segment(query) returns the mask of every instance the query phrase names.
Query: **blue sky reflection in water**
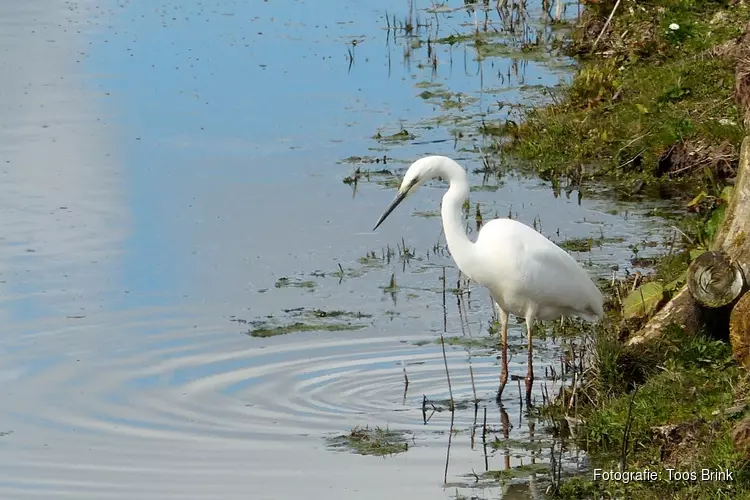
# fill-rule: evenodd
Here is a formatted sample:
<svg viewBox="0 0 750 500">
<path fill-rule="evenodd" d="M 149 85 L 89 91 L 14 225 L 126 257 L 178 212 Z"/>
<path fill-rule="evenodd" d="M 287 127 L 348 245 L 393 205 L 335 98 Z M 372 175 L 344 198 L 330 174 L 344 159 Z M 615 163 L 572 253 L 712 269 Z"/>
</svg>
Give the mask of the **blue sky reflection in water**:
<svg viewBox="0 0 750 500">
<path fill-rule="evenodd" d="M 439 63 L 433 72 L 425 40 L 472 29 L 476 17 L 462 9 L 436 16 L 420 11 L 421 21 L 432 24 L 417 37 L 386 40 L 384 11 L 405 19 L 409 3 L 184 1 L 116 2 L 0 2 L 1 107 L 7 119 L 0 131 L 0 217 L 5 231 L 0 240 L 0 312 L 6 328 L 0 338 L 0 378 L 5 411 L 0 415 L 0 498 L 206 498 L 451 498 L 457 488 L 441 488 L 449 417 L 445 411 L 422 424 L 422 394 L 436 401 L 448 396 L 437 337 L 443 326 L 439 275 L 447 264 L 449 285 L 457 279 L 448 255 L 426 255 L 440 239 L 439 217 L 409 216 L 437 211 L 443 186 L 423 190 L 375 234 L 369 230 L 394 192 L 375 183 L 360 182 L 355 195 L 342 181 L 355 167 L 340 161 L 351 156 L 387 156 L 396 172 L 426 152 L 450 154 L 472 170 L 482 166 L 478 155 L 468 151 L 485 144 L 466 132 L 454 147 L 454 131 L 474 131 L 463 122 L 503 116 L 511 103 L 539 96 L 536 85 L 552 86 L 566 76 L 564 65 L 490 57 L 479 63 L 470 44 L 434 45 Z M 660 221 L 644 218 L 648 205 L 614 207 L 609 201 L 556 197 L 542 181 L 505 175 L 471 194 L 485 214 L 541 220 L 543 232 L 556 240 L 603 235 L 614 240 L 577 257 L 605 273 L 611 265 L 628 266 L 630 244 L 657 237 Z M 408 453 L 384 459 L 328 451 L 324 438 L 357 425 L 386 426 L 415 433 Z M 354 331 L 296 333 L 258 339 L 241 334 L 259 320 L 278 326 L 296 321 L 295 308 L 363 312 Z M 484 350 L 447 349 L 455 397 L 471 397 L 470 361 L 480 398 L 492 399 L 500 367 Z M 465 474 L 484 470 L 484 454 L 468 440 L 474 411 L 457 411 L 449 477 L 452 483 L 473 483 Z M 547 439 L 540 427 L 525 419 L 510 396 L 506 408 L 513 442 Z M 507 459 L 500 451 L 487 458 L 492 469 L 548 461 L 547 450 L 534 455 L 523 446 L 510 445 Z M 475 289 L 467 309 L 471 336 L 484 336 L 490 312 L 485 292 Z M 361 263 L 362 256 L 401 243 L 402 236 L 417 256 L 408 263 Z M 461 493 L 525 498 L 536 482 L 517 486 L 461 489 Z M 523 325 L 512 325 L 512 373 L 523 373 Z M 447 309 L 447 336 L 464 335 L 454 298 Z M 549 341 L 538 346 L 538 367 L 556 359 L 557 345 Z M 416 137 L 390 144 L 372 139 L 403 128 Z M 488 423 L 499 428 L 503 415 L 494 403 L 487 403 Z M 313 282 L 312 287 L 275 287 L 280 277 Z M 450 92 L 451 106 L 426 98 L 425 92 Z M 401 289 L 394 294 L 382 292 L 393 273 Z M 531 11 L 531 25 L 547 33 L 538 11 Z M 411 383 L 404 402 L 402 361 Z M 497 12 L 489 12 L 489 28 L 501 28 Z M 354 274 L 334 276 L 339 264 Z"/>
</svg>

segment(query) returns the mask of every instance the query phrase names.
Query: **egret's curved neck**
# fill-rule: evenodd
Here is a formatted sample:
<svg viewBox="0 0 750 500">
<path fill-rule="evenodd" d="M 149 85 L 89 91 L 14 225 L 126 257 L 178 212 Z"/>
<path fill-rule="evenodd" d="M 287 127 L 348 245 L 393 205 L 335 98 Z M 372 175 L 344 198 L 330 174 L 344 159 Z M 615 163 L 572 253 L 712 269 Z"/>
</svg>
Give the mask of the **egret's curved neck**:
<svg viewBox="0 0 750 500">
<path fill-rule="evenodd" d="M 440 175 L 449 181 L 450 186 L 442 200 L 441 213 L 444 231 L 449 250 L 458 267 L 472 279 L 475 249 L 474 244 L 468 237 L 463 224 L 462 207 L 469 194 L 469 185 L 466 172 L 458 163 L 446 157 L 438 168 Z"/>
</svg>

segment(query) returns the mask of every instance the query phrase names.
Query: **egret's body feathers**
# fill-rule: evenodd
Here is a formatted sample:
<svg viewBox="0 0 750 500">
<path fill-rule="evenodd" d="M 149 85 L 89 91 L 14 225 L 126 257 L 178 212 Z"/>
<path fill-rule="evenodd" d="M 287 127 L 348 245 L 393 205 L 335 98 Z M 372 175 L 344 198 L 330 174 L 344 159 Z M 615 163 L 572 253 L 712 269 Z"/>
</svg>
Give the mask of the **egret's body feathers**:
<svg viewBox="0 0 750 500">
<path fill-rule="evenodd" d="M 478 256 L 477 261 L 482 270 L 473 280 L 488 288 L 493 298 L 501 308 L 516 316 L 525 317 L 530 309 L 538 320 L 550 320 L 565 316 L 578 316 L 589 321 L 594 321 L 603 315 L 602 295 L 589 276 L 568 253 L 529 226 L 511 219 L 495 219 L 486 223 L 480 230 L 475 245 Z"/>
</svg>

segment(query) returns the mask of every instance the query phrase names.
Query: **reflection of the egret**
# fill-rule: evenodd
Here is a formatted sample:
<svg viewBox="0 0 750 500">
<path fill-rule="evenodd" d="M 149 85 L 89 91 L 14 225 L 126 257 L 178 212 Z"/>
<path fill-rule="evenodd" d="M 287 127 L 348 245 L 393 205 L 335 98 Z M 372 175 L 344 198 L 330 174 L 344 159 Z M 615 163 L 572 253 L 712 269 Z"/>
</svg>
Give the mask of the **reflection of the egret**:
<svg viewBox="0 0 750 500">
<path fill-rule="evenodd" d="M 509 415 L 501 405 L 500 410 L 502 427 L 503 431 L 503 435 L 506 440 L 510 437 L 510 431 L 511 427 Z M 511 468 L 510 461 L 510 449 L 506 447 L 504 455 L 504 469 L 508 470 Z"/>
</svg>

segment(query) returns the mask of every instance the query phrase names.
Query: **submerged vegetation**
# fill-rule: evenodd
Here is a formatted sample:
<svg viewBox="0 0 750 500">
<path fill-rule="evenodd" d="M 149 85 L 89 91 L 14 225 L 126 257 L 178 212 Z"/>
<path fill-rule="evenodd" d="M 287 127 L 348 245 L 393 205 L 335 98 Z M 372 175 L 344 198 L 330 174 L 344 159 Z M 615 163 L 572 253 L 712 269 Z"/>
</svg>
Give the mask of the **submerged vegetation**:
<svg viewBox="0 0 750 500">
<path fill-rule="evenodd" d="M 409 447 L 406 431 L 395 431 L 378 427 L 371 429 L 367 426 L 365 427 L 356 427 L 346 434 L 333 437 L 328 440 L 329 447 L 341 450 L 349 450 L 362 455 L 389 456 L 408 451 Z"/>
<path fill-rule="evenodd" d="M 371 317 L 371 315 L 358 312 L 352 312 L 335 310 L 329 311 L 318 309 L 297 308 L 283 310 L 287 316 L 286 321 L 279 322 L 277 318 L 269 316 L 261 320 L 250 321 L 234 319 L 235 322 L 248 323 L 253 327 L 246 333 L 253 337 L 269 337 L 294 333 L 317 331 L 349 331 L 361 329 L 368 325 L 363 320 Z"/>
</svg>

